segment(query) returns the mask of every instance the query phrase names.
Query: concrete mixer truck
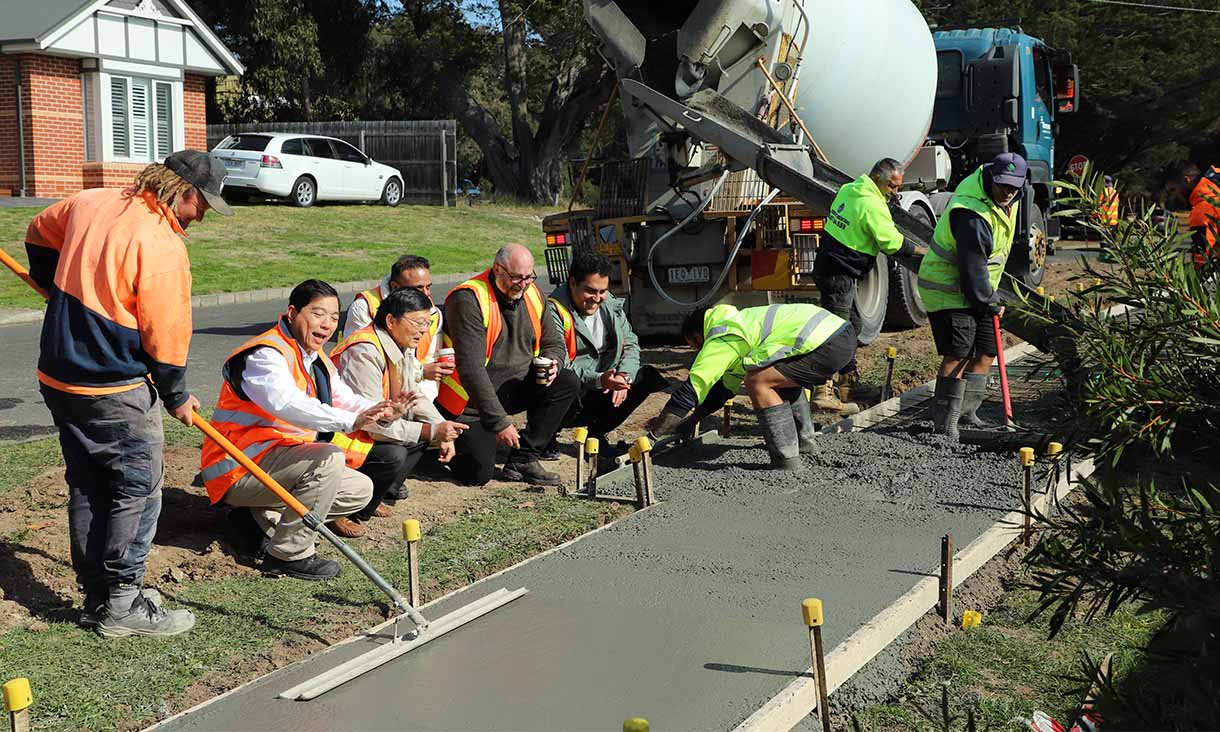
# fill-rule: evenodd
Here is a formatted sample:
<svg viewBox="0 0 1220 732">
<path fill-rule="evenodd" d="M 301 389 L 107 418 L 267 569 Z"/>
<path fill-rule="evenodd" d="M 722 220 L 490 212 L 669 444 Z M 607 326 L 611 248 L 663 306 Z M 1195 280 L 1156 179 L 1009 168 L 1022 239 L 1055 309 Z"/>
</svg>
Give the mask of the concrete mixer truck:
<svg viewBox="0 0 1220 732">
<path fill-rule="evenodd" d="M 926 22 L 909 0 L 719 0 L 584 0 L 585 16 L 616 74 L 629 158 L 582 167 L 579 184 L 596 188 L 596 205 L 546 217 L 543 223 L 548 277 L 554 285 L 564 281 L 572 249 L 589 248 L 607 255 L 618 265 L 611 287 L 627 299 L 634 328 L 642 335 L 674 336 L 685 312 L 702 304 L 729 301 L 741 307 L 779 302 L 818 301 L 812 273 L 825 216 L 837 190 L 885 156 L 908 162 L 907 184 L 892 208 L 896 225 L 907 236 L 925 245 L 956 181 L 972 172 L 980 157 L 1007 149 L 1025 153 L 1019 133 L 1026 120 L 1020 86 L 1035 69 L 1018 48 L 980 51 L 978 39 L 941 56 Z M 884 323 L 910 327 L 927 322 L 910 263 L 889 262 L 880 254 L 878 266 L 860 283 L 854 320 L 863 343 L 874 339 Z M 1027 191 L 1027 201 L 1050 193 Z M 1016 261 L 1038 262 L 1036 252 Z M 1029 281 L 1030 266 L 1015 274 Z"/>
</svg>

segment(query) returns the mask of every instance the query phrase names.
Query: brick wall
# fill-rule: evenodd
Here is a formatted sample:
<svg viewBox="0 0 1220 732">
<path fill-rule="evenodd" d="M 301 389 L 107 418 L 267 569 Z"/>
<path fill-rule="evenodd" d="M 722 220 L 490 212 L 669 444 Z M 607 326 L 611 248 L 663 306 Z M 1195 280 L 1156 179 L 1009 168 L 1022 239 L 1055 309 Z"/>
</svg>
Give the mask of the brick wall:
<svg viewBox="0 0 1220 732">
<path fill-rule="evenodd" d="M 15 59 L 4 55 L 0 60 L 0 195 L 11 195 L 15 193 L 19 183 L 17 140 L 16 101 L 14 73 Z"/>
<path fill-rule="evenodd" d="M 81 95 L 81 70 L 79 60 L 40 55 L 24 55 L 22 59 L 22 82 L 26 95 L 23 108 L 26 116 L 27 155 L 27 194 L 39 196 L 61 197 L 79 191 L 83 186 L 82 164 L 84 157 L 83 117 Z"/>
<path fill-rule="evenodd" d="M 145 167 L 146 163 L 83 162 L 82 170 L 83 188 L 121 188 L 130 186 L 139 172 Z"/>
<path fill-rule="evenodd" d="M 207 149 L 205 98 L 205 77 L 186 73 L 183 84 L 185 148 L 203 151 Z"/>
</svg>

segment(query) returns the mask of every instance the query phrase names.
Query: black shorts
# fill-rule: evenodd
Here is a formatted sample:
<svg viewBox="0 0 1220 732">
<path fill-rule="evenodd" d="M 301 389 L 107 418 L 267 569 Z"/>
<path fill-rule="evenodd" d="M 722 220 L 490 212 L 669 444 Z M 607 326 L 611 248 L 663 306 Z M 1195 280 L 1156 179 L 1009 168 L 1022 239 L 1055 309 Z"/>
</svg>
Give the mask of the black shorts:
<svg viewBox="0 0 1220 732">
<path fill-rule="evenodd" d="M 993 314 L 964 309 L 949 309 L 928 313 L 936 348 L 940 356 L 960 359 L 975 358 L 982 356 L 994 357 L 997 355 Z"/>
<path fill-rule="evenodd" d="M 804 388 L 814 388 L 832 379 L 854 356 L 857 346 L 857 337 L 855 329 L 849 321 L 828 340 L 812 352 L 782 360 L 774 364 L 775 369 L 789 379 Z"/>
</svg>

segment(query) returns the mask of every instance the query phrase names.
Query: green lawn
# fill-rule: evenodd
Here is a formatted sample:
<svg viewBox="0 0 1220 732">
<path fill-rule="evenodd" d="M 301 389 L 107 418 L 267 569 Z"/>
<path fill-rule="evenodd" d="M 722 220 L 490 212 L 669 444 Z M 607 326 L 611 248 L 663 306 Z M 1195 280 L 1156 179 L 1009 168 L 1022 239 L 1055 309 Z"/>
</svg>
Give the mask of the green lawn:
<svg viewBox="0 0 1220 732">
<path fill-rule="evenodd" d="M 427 256 L 436 274 L 468 272 L 484 268 L 495 250 L 505 243 L 520 242 L 533 248 L 542 269 L 543 239 L 540 220 L 554 208 L 500 205 L 446 207 L 430 206 L 322 205 L 307 209 L 271 204 L 236 206 L 236 216 L 229 218 L 209 214 L 203 223 L 191 226 L 187 242 L 194 280 L 193 294 L 239 291 L 291 285 L 314 276 L 334 283 L 372 279 L 384 276 L 393 260 L 405 252 Z M 38 209 L 1 209 L 0 214 L 0 247 L 25 264 L 24 244 L 25 228 Z M 22 282 L 6 272 L 0 274 L 0 307 L 38 308 L 40 299 Z"/>
</svg>

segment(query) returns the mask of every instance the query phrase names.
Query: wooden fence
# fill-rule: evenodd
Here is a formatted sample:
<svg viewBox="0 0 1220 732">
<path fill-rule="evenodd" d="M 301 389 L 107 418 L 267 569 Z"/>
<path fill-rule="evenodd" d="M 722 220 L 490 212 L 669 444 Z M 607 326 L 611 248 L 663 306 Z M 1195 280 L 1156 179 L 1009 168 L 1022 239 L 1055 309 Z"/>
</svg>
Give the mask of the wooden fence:
<svg viewBox="0 0 1220 732">
<path fill-rule="evenodd" d="M 215 124 L 207 125 L 208 150 L 212 149 L 229 135 L 253 132 L 275 132 L 323 135 L 344 140 L 359 148 L 376 161 L 396 168 L 402 173 L 405 203 L 453 205 L 457 177 L 456 144 L 456 122 L 452 120 L 427 120 L 423 121 L 358 121 Z"/>
</svg>

